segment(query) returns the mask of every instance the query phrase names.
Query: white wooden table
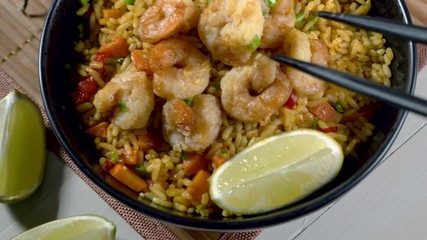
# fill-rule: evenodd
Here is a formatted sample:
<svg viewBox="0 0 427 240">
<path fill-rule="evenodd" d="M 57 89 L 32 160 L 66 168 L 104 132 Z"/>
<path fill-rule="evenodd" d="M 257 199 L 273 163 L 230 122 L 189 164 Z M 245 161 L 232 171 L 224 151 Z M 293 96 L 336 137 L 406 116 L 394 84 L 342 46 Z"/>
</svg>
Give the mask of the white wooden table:
<svg viewBox="0 0 427 240">
<path fill-rule="evenodd" d="M 265 229 L 256 240 L 279 239 L 297 240 L 362 239 L 367 240 L 388 239 L 427 239 L 427 174 L 427 135 L 426 118 L 410 113 L 407 118 L 396 140 L 384 159 L 362 182 L 338 200 L 319 210 L 303 217 L 286 223 Z M 118 240 L 135 240 L 142 239 L 135 231 L 78 176 L 53 154 L 49 154 L 45 182 L 40 191 L 25 201 L 14 205 L 0 205 L 0 239 L 7 239 L 29 228 L 51 220 L 82 214 L 99 214 L 108 218 L 116 223 Z M 427 67 L 418 76 L 416 91 L 415 95 L 427 99 Z"/>
</svg>

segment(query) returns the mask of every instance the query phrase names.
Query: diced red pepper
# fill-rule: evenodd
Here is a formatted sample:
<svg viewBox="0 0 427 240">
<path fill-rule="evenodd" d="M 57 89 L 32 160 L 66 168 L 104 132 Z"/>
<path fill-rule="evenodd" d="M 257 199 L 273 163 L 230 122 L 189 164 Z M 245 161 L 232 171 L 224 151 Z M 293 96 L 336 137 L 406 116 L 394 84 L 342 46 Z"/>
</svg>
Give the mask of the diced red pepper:
<svg viewBox="0 0 427 240">
<path fill-rule="evenodd" d="M 80 81 L 77 86 L 77 89 L 71 93 L 72 98 L 73 98 L 76 105 L 78 105 L 88 101 L 97 91 L 99 86 L 97 82 L 90 76 L 84 80 Z"/>
<path fill-rule="evenodd" d="M 106 160 L 107 161 L 104 161 L 102 166 L 101 166 L 104 170 L 108 172 L 112 169 L 114 168 L 115 164 L 110 161 Z"/>
<path fill-rule="evenodd" d="M 332 126 L 334 127 L 323 128 L 319 128 L 318 130 L 325 133 L 329 133 L 333 132 L 334 133 L 338 131 L 338 127 L 336 126 Z"/>
<path fill-rule="evenodd" d="M 95 52 L 92 56 L 92 61 L 100 62 L 105 63 L 106 63 L 107 59 L 111 58 L 109 54 L 108 53 L 97 51 L 99 52 Z"/>
<path fill-rule="evenodd" d="M 297 100 L 298 99 L 296 95 L 292 92 L 287 101 L 284 105 L 284 107 L 289 108 L 287 109 L 292 109 L 296 106 Z"/>
<path fill-rule="evenodd" d="M 353 114 L 349 115 L 343 116 L 342 120 L 341 120 L 343 123 L 354 122 L 360 118 L 360 117 L 364 117 L 368 119 L 372 118 L 374 114 L 374 108 L 372 107 L 364 107 L 360 109 L 359 110 L 359 111 Z"/>
</svg>

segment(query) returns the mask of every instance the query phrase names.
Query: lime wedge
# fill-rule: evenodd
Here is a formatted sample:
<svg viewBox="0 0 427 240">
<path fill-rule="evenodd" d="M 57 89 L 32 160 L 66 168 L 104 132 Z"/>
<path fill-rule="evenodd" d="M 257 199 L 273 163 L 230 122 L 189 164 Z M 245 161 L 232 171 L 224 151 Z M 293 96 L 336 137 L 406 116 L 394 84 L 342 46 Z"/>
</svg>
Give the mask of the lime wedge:
<svg viewBox="0 0 427 240">
<path fill-rule="evenodd" d="M 301 129 L 288 132 L 262 140 L 236 155 L 213 173 L 210 179 L 210 191 L 211 199 L 220 207 L 236 214 L 243 215 L 257 214 L 273 210 L 293 203 L 307 196 L 320 188 L 333 179 L 341 169 L 344 157 L 341 146 L 335 140 L 324 133 L 315 130 Z"/>
<path fill-rule="evenodd" d="M 35 240 L 33 239 L 42 240 L 87 240 L 114 240 L 116 233 L 116 227 L 114 223 L 103 217 L 96 215 L 79 215 L 71 217 L 52 221 L 31 229 L 12 238 L 11 240 Z"/>
<path fill-rule="evenodd" d="M 7 203 L 17 202 L 26 198 L 34 192 L 39 186 L 43 180 L 46 158 L 45 130 L 42 117 L 39 108 L 26 96 L 16 91 L 12 91 L 0 101 L 0 202 Z"/>
</svg>

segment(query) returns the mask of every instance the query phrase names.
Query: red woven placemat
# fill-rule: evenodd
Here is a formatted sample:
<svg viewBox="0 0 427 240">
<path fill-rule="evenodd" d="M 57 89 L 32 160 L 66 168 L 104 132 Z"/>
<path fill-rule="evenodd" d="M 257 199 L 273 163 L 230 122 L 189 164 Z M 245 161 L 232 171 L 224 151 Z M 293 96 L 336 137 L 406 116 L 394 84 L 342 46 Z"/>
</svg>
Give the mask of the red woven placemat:
<svg viewBox="0 0 427 240">
<path fill-rule="evenodd" d="M 179 240 L 179 237 L 164 224 L 154 219 L 145 216 L 138 212 L 137 212 L 114 199 L 97 186 L 80 171 L 63 149 L 60 149 L 60 156 L 70 167 L 77 174 L 103 199 L 116 211 L 144 238 L 148 240 L 161 240 L 165 239 L 172 240 Z M 0 68 L 0 99 L 13 89 L 16 89 L 24 93 L 23 89 L 6 73 Z M 255 239 L 259 234 L 261 230 L 256 231 L 242 232 L 229 232 L 221 235 L 220 240 L 238 240 L 242 239 L 249 240 Z M 417 44 L 418 52 L 418 72 L 427 64 L 427 46 L 425 45 Z M 41 107 L 45 121 L 46 127 L 49 127 L 46 115 L 43 109 Z"/>
</svg>

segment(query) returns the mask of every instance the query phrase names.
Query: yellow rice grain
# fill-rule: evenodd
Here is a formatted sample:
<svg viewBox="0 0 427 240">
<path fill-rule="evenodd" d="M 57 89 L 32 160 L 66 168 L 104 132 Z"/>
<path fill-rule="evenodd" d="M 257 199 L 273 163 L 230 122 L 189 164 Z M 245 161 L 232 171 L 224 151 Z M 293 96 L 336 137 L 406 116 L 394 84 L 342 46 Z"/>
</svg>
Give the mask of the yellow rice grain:
<svg viewBox="0 0 427 240">
<path fill-rule="evenodd" d="M 167 208 L 171 208 L 173 205 L 173 203 L 169 201 L 156 197 L 153 197 L 152 202 L 153 202 Z"/>
</svg>

